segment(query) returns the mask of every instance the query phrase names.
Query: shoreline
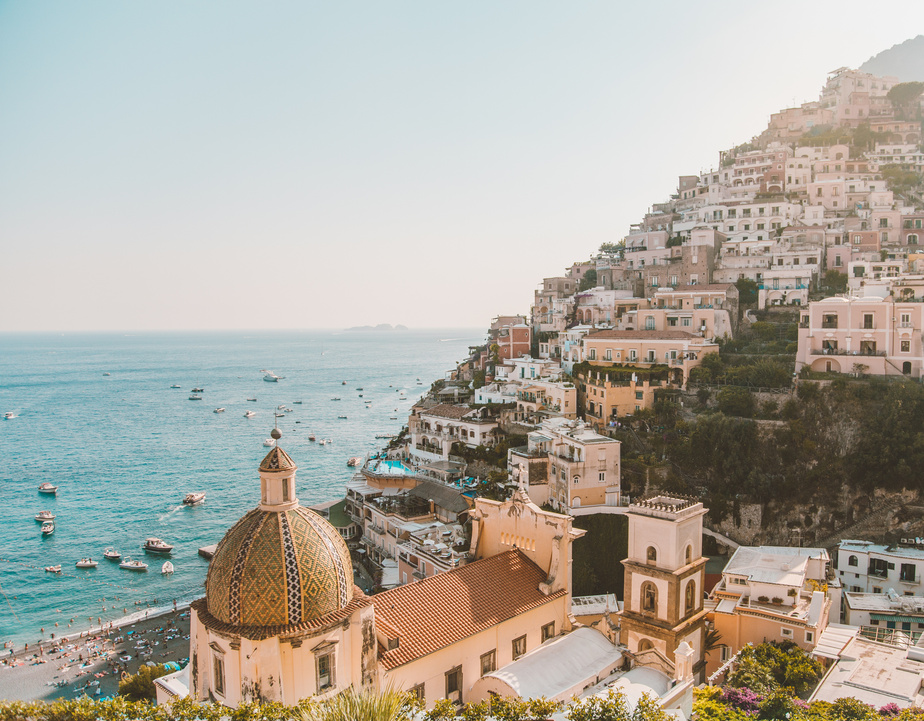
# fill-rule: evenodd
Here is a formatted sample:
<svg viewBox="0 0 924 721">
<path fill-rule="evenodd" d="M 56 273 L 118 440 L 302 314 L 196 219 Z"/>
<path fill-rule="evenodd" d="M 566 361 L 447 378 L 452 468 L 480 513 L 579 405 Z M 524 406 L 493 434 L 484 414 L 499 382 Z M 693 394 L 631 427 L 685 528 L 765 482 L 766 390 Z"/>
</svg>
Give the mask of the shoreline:
<svg viewBox="0 0 924 721">
<path fill-rule="evenodd" d="M 86 695 L 100 699 L 116 695 L 123 673 L 134 674 L 143 664 L 175 662 L 181 666 L 188 660 L 190 615 L 188 603 L 167 608 L 142 611 L 115 622 L 41 643 L 0 658 L 0 701 L 52 701 L 60 698 L 71 699 Z"/>
</svg>

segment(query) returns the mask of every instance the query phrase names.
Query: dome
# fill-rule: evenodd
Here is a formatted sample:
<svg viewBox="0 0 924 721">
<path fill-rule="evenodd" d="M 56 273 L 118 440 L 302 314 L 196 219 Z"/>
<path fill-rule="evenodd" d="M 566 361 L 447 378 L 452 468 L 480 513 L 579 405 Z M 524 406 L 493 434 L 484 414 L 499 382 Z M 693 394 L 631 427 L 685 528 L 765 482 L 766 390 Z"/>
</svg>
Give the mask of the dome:
<svg viewBox="0 0 924 721">
<path fill-rule="evenodd" d="M 248 513 L 229 530 L 219 544 L 209 567 L 206 582 L 206 601 L 209 614 L 218 620 L 236 626 L 276 626 L 295 625 L 314 620 L 343 608 L 349 604 L 353 595 L 352 564 L 347 546 L 335 528 L 317 513 L 298 505 L 297 500 L 268 506 L 264 495 L 264 503 Z M 284 451 L 274 447 L 259 467 L 264 487 L 280 476 L 294 488 L 295 465 Z"/>
</svg>

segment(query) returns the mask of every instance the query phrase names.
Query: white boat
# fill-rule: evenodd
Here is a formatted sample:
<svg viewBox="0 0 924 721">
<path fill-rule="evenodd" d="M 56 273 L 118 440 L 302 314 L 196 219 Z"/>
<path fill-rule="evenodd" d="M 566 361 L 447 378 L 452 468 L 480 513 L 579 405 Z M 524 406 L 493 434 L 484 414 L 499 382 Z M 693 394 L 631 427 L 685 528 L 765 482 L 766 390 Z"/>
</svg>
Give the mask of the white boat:
<svg viewBox="0 0 924 721">
<path fill-rule="evenodd" d="M 43 482 L 38 488 L 38 493 L 49 494 L 55 495 L 58 488 L 59 487 L 54 485 L 49 482 Z"/>
<path fill-rule="evenodd" d="M 328 442 L 324 439 L 320 439 L 322 440 L 318 441 L 319 445 L 324 445 Z"/>
<path fill-rule="evenodd" d="M 145 540 L 142 548 L 146 551 L 156 553 L 170 553 L 173 549 L 175 547 L 156 537 L 150 537 Z"/>
<path fill-rule="evenodd" d="M 333 442 L 331 438 L 326 438 L 328 439 L 325 439 L 326 444 L 332 444 Z"/>
<path fill-rule="evenodd" d="M 206 497 L 206 492 L 193 492 L 188 494 L 184 497 L 183 504 L 193 506 L 203 503 Z"/>
<path fill-rule="evenodd" d="M 199 394 L 204 392 L 204 388 L 198 387 L 194 387 L 191 391 L 191 393 Z"/>
<path fill-rule="evenodd" d="M 339 414 L 338 419 L 346 419 L 349 418 L 345 415 L 340 415 Z"/>
<path fill-rule="evenodd" d="M 276 407 L 280 410 L 285 410 L 286 407 L 285 404 L 282 404 Z"/>
<path fill-rule="evenodd" d="M 172 386 L 171 384 L 171 389 L 178 389 L 182 387 L 178 384 L 173 384 Z"/>
<path fill-rule="evenodd" d="M 225 412 L 226 409 L 224 407 L 215 408 L 213 412 L 216 413 L 216 414 Z"/>
<path fill-rule="evenodd" d="M 189 400 L 194 401 L 198 401 L 203 400 L 202 395 L 193 394 L 189 396 Z"/>
<path fill-rule="evenodd" d="M 111 560 L 121 560 L 121 553 L 111 547 L 107 547 L 103 554 L 106 559 Z"/>
<path fill-rule="evenodd" d="M 280 418 L 285 416 L 285 413 L 275 412 L 274 415 L 276 418 Z"/>
<path fill-rule="evenodd" d="M 252 411 L 249 411 L 245 412 L 244 417 L 249 418 L 255 417 L 257 415 L 256 412 Z"/>
<path fill-rule="evenodd" d="M 98 566 L 98 562 L 94 561 L 90 558 L 83 558 L 75 564 L 77 568 L 85 568 L 83 569 L 95 568 Z"/>
<path fill-rule="evenodd" d="M 275 446 L 275 440 L 271 438 L 266 438 L 263 443 L 263 446 L 267 447 L 271 447 Z"/>
<path fill-rule="evenodd" d="M 264 381 L 271 382 L 278 382 L 286 377 L 281 376 L 277 376 L 276 374 L 271 371 L 267 371 L 263 378 Z"/>
<path fill-rule="evenodd" d="M 4 417 L 5 420 L 9 420 L 13 419 L 17 417 L 12 411 L 8 411 L 10 412 L 5 412 Z"/>
<path fill-rule="evenodd" d="M 257 398 L 255 397 L 252 397 L 244 399 L 249 402 L 256 402 L 257 400 Z"/>
<path fill-rule="evenodd" d="M 35 520 L 41 522 L 53 520 L 56 518 L 56 515 L 50 511 L 44 510 L 35 515 Z"/>
<path fill-rule="evenodd" d="M 104 372 L 102 375 L 105 377 L 111 376 L 111 373 L 109 372 Z"/>
<path fill-rule="evenodd" d="M 47 521 L 42 523 L 41 530 L 42 535 L 52 535 L 55 530 L 55 525 L 53 521 Z"/>
<path fill-rule="evenodd" d="M 62 573 L 62 568 L 60 564 L 57 565 L 49 566 L 44 568 L 45 572 L 56 573 Z"/>
<path fill-rule="evenodd" d="M 362 464 L 362 457 L 351 457 L 346 464 L 350 467 L 356 467 Z"/>
<path fill-rule="evenodd" d="M 162 574 L 165 575 L 174 574 L 174 566 L 170 561 L 166 561 L 163 565 L 161 571 Z"/>
<path fill-rule="evenodd" d="M 142 571 L 146 571 L 148 567 L 147 564 L 139 560 L 134 560 L 127 558 L 120 563 L 119 567 L 125 569 L 129 570 Z"/>
</svg>

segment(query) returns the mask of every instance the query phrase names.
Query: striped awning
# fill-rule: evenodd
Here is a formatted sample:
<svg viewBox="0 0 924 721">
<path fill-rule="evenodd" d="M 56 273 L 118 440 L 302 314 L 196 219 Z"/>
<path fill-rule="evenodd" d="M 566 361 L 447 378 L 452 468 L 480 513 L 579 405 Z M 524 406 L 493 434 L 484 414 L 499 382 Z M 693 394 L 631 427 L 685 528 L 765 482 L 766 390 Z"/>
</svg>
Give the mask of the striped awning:
<svg viewBox="0 0 924 721">
<path fill-rule="evenodd" d="M 870 613 L 870 619 L 882 622 L 913 623 L 924 623 L 924 616 L 914 616 L 896 615 L 877 613 Z"/>
</svg>

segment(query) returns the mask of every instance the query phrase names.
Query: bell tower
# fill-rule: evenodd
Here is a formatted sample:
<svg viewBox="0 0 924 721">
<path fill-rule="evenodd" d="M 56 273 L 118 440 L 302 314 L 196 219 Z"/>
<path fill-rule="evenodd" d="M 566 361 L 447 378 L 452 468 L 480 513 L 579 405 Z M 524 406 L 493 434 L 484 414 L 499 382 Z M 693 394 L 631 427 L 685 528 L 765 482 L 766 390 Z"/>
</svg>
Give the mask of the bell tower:
<svg viewBox="0 0 924 721">
<path fill-rule="evenodd" d="M 703 657 L 706 611 L 703 604 L 705 558 L 702 557 L 702 518 L 707 511 L 699 501 L 690 498 L 663 495 L 631 503 L 627 514 L 629 523 L 628 556 L 624 561 L 625 574 L 621 640 L 633 654 L 655 649 L 674 664 L 674 651 L 685 641 L 694 652 L 692 660 L 695 666 Z"/>
</svg>

